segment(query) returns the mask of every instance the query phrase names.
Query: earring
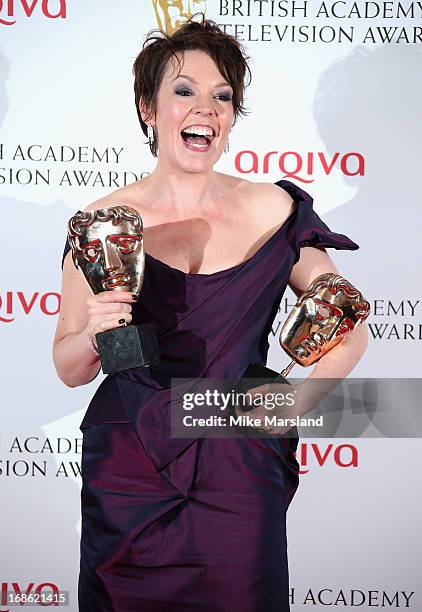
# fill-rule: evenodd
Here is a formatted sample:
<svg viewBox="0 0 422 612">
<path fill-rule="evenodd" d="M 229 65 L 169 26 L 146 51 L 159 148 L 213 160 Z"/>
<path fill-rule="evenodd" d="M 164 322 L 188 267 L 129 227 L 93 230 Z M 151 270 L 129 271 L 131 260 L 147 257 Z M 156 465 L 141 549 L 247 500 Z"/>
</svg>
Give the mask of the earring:
<svg viewBox="0 0 422 612">
<path fill-rule="evenodd" d="M 152 147 L 154 143 L 154 134 L 152 125 L 148 124 L 147 125 L 147 134 L 149 142 L 149 146 Z"/>
<path fill-rule="evenodd" d="M 224 153 L 228 153 L 229 151 L 229 140 L 228 137 L 224 148 Z"/>
</svg>

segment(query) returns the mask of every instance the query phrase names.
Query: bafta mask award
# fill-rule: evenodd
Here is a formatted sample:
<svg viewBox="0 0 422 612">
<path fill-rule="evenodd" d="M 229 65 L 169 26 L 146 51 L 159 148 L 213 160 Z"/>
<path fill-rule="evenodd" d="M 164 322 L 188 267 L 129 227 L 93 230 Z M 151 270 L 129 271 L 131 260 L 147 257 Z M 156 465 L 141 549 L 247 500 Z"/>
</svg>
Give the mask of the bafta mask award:
<svg viewBox="0 0 422 612">
<path fill-rule="evenodd" d="M 94 294 L 105 291 L 128 291 L 139 297 L 143 283 L 145 260 L 143 236 L 143 223 L 138 211 L 127 206 L 114 206 L 89 212 L 78 211 L 68 222 L 68 237 L 72 250 L 72 256 L 75 267 L 80 268 Z M 150 323 L 116 328 L 95 334 L 103 372 L 107 374 L 139 367 L 153 366 L 160 363 L 159 348 L 154 328 Z"/>
<path fill-rule="evenodd" d="M 369 304 L 358 290 L 348 281 L 340 275 L 333 273 L 324 273 L 316 278 L 302 295 L 290 313 L 284 324 L 280 334 L 280 345 L 293 360 L 280 374 L 258 363 L 251 364 L 244 373 L 241 382 L 241 388 L 245 391 L 252 386 L 247 379 L 272 379 L 272 382 L 287 383 L 286 377 L 296 362 L 305 367 L 313 364 L 340 342 L 345 336 L 366 319 L 369 314 L 370 308 Z"/>
</svg>

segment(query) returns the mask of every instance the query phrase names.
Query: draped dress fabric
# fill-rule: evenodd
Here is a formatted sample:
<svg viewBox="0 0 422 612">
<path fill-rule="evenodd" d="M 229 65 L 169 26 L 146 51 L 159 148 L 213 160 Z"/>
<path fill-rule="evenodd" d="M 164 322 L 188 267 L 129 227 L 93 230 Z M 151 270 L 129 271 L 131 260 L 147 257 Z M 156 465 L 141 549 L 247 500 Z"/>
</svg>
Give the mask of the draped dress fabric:
<svg viewBox="0 0 422 612">
<path fill-rule="evenodd" d="M 133 323 L 153 323 L 158 334 L 162 363 L 154 368 L 138 368 L 105 377 L 95 394 L 80 427 L 83 434 L 81 507 L 82 513 L 81 555 L 78 594 L 80 612 L 287 612 L 289 608 L 289 584 L 286 529 L 286 512 L 297 488 L 299 467 L 295 454 L 298 438 L 174 438 L 170 431 L 170 385 L 172 377 L 239 378 L 251 362 L 265 363 L 269 346 L 267 338 L 294 265 L 299 259 L 301 246 L 319 246 L 353 250 L 359 247 L 344 235 L 331 232 L 314 211 L 312 196 L 288 180 L 276 182 L 290 194 L 297 205 L 290 216 L 251 258 L 228 269 L 209 274 L 187 274 L 147 254 L 142 295 L 132 309 Z"/>
</svg>

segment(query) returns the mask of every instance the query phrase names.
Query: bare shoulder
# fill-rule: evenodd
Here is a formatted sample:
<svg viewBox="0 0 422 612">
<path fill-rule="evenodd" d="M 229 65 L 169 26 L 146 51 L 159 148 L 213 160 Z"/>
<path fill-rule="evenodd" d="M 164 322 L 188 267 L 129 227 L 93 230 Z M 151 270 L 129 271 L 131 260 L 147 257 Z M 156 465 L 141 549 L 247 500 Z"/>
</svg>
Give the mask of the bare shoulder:
<svg viewBox="0 0 422 612">
<path fill-rule="evenodd" d="M 260 218 L 264 224 L 275 225 L 288 218 L 295 208 L 294 200 L 286 190 L 270 182 L 257 182 L 245 181 L 246 184 L 242 186 L 245 194 L 245 200 L 252 214 Z"/>
<path fill-rule="evenodd" d="M 86 206 L 84 210 L 86 212 L 94 211 L 102 208 L 106 208 L 117 205 L 125 205 L 133 207 L 141 212 L 144 207 L 142 194 L 143 190 L 141 185 L 142 181 L 139 181 L 118 189 L 95 201 Z"/>
<path fill-rule="evenodd" d="M 268 182 L 257 182 L 253 184 L 253 190 L 256 198 L 269 206 L 283 207 L 286 211 L 290 209 L 293 202 L 293 199 L 287 191 L 278 185 Z"/>
<path fill-rule="evenodd" d="M 258 200 L 263 200 L 280 205 L 284 205 L 288 207 L 293 201 L 289 193 L 281 187 L 275 184 L 268 182 L 256 182 L 231 175 L 219 173 L 222 182 L 227 184 L 228 188 L 240 192 L 246 197 L 252 197 Z"/>
</svg>

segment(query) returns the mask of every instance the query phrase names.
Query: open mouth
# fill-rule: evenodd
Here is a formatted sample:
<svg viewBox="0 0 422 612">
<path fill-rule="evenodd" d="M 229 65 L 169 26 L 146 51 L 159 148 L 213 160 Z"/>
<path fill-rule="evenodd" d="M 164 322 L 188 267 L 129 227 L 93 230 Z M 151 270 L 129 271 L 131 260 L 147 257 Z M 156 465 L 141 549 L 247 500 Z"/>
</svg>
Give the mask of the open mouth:
<svg viewBox="0 0 422 612">
<path fill-rule="evenodd" d="M 211 144 L 215 137 L 214 135 L 199 135 L 191 133 L 188 131 L 182 130 L 180 134 L 187 147 L 191 149 L 202 150 L 208 150 Z"/>
</svg>

